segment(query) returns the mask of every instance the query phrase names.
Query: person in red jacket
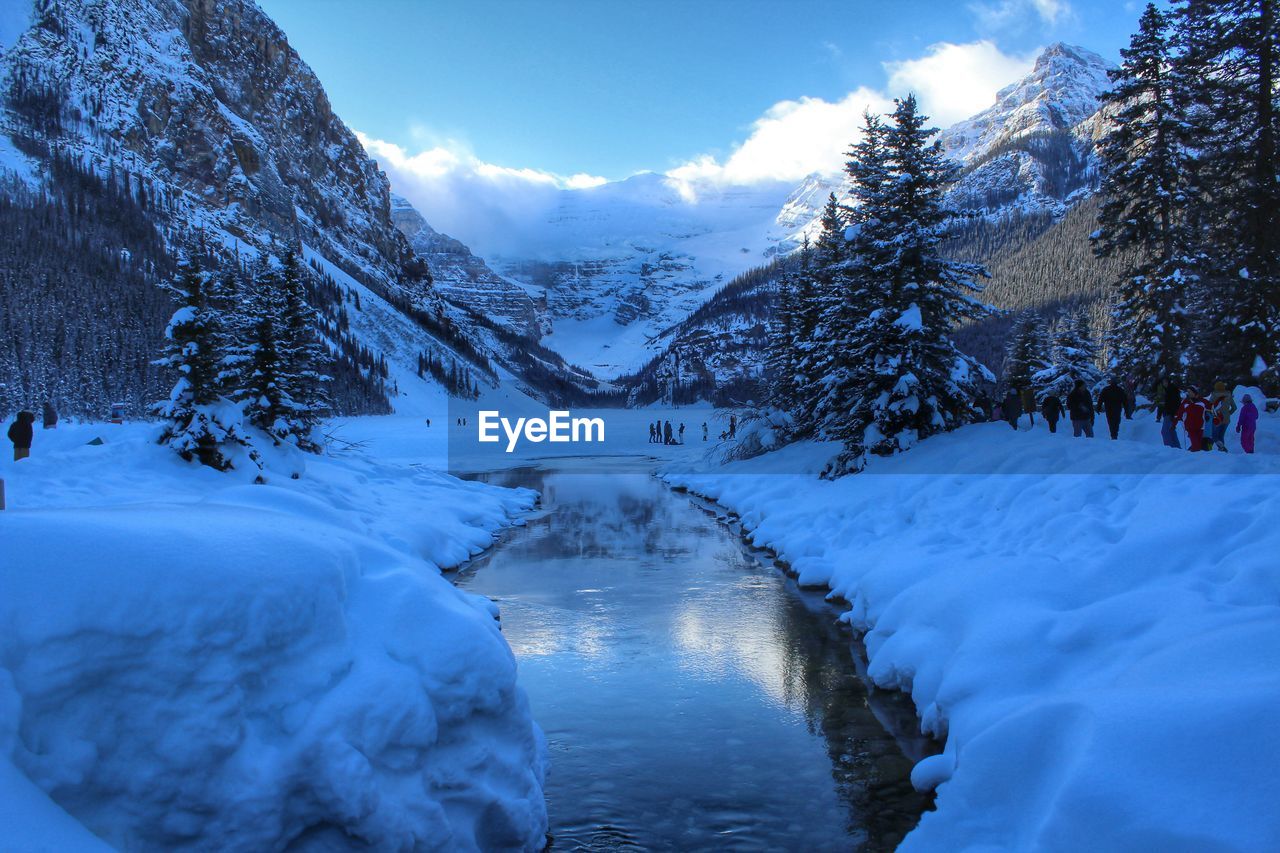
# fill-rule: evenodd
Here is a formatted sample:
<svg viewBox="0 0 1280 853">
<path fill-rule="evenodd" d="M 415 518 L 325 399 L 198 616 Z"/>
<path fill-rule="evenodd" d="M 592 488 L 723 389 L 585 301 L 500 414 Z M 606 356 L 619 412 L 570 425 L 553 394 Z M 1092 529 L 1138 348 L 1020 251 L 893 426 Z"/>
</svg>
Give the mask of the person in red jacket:
<svg viewBox="0 0 1280 853">
<path fill-rule="evenodd" d="M 1190 451 L 1194 452 L 1202 450 L 1203 433 L 1207 408 L 1207 403 L 1201 395 L 1195 386 L 1189 386 L 1184 400 L 1177 413 L 1176 419 L 1183 424 L 1188 437 Z"/>
</svg>

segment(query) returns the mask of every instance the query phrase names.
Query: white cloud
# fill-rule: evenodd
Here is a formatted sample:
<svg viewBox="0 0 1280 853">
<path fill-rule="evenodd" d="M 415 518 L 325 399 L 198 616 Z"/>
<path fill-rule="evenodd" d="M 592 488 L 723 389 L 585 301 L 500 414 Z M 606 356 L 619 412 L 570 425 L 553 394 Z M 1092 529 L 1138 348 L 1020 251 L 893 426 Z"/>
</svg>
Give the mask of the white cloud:
<svg viewBox="0 0 1280 853">
<path fill-rule="evenodd" d="M 973 115 L 994 103 L 996 93 L 1005 85 L 1026 75 L 1034 66 L 1035 54 L 1021 57 L 1004 54 L 993 42 L 985 40 L 963 45 L 943 43 L 929 47 L 925 56 L 916 59 L 884 63 L 890 91 L 896 93 L 914 92 L 936 126 L 945 127 Z"/>
<path fill-rule="evenodd" d="M 678 183 L 686 197 L 694 198 L 699 181 L 726 184 L 756 183 L 771 180 L 797 181 L 814 172 L 833 174 L 842 169 L 847 149 L 858 138 L 864 111 L 889 112 L 894 98 L 913 92 L 935 125 L 944 127 L 994 104 L 996 91 L 1030 71 L 1034 58 L 1005 55 L 993 42 L 985 40 L 966 44 L 939 43 L 931 46 L 921 58 L 884 63 L 888 83 L 884 91 L 861 87 L 833 103 L 817 97 L 778 102 L 751 125 L 751 133 L 723 162 L 709 155 L 700 156 L 667 172 Z"/>
<path fill-rule="evenodd" d="M 1076 13 L 1069 0 L 987 0 L 968 4 L 968 9 L 975 17 L 979 31 L 985 34 L 1017 33 L 1036 28 L 1046 31 L 1077 21 Z"/>
<path fill-rule="evenodd" d="M 859 87 L 835 102 L 809 96 L 776 103 L 750 125 L 748 135 L 722 159 L 705 153 L 667 171 L 668 181 L 691 203 L 708 187 L 796 182 L 815 172 L 834 174 L 842 169 L 849 146 L 857 140 L 865 111 L 889 112 L 893 97 L 914 92 L 936 126 L 946 126 L 993 104 L 996 91 L 1029 71 L 1034 59 L 1005 54 L 990 40 L 963 44 L 941 43 L 929 47 L 922 57 L 884 63 L 885 88 Z M 399 145 L 359 134 L 362 144 L 390 176 L 394 190 L 411 201 L 436 229 L 461 239 L 483 256 L 506 248 L 535 221 L 545 221 L 560 202 L 562 190 L 586 190 L 606 183 L 606 178 L 580 173 L 567 177 L 532 168 L 513 168 L 482 161 L 459 142 L 436 137 L 419 127 L 410 136 L 423 149 L 414 154 Z M 1024 0 L 1045 7 L 1061 5 L 1062 0 Z"/>
<path fill-rule="evenodd" d="M 555 205 L 560 190 L 589 188 L 606 183 L 606 178 L 581 173 L 565 178 L 546 171 L 529 168 L 512 168 L 483 161 L 456 142 L 446 142 L 413 154 L 395 143 L 373 138 L 357 131 L 357 136 L 366 150 L 390 177 L 393 190 L 414 204 L 434 228 L 463 240 L 474 250 L 483 254 L 494 251 L 503 233 L 522 228 L 528 219 L 545 217 Z"/>
<path fill-rule="evenodd" d="M 768 181 L 789 181 L 798 180 L 815 171 L 834 172 L 841 168 L 848 143 L 856 137 L 864 113 L 867 109 L 882 112 L 893 106 L 886 94 L 861 87 L 835 103 L 818 98 L 804 98 L 776 103 L 754 122 L 750 136 L 722 163 L 706 154 L 667 172 L 669 176 L 685 185 L 702 180 L 728 184 L 747 184 Z"/>
</svg>

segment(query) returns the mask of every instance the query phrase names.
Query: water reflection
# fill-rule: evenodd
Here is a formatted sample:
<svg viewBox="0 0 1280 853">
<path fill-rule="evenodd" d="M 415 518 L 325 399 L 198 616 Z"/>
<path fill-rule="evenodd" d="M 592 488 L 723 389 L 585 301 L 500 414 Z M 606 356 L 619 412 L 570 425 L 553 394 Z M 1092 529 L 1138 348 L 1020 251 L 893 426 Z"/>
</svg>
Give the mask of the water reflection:
<svg viewBox="0 0 1280 853">
<path fill-rule="evenodd" d="M 925 804 L 907 781 L 911 763 L 881 720 L 905 719 L 901 708 L 873 708 L 851 655 L 851 640 L 834 625 L 834 611 L 751 554 L 733 532 L 644 473 L 561 473 L 522 469 L 485 476 L 493 482 L 534 487 L 543 493 L 543 509 L 527 526 L 462 572 L 459 584 L 500 601 L 505 634 L 515 651 L 536 717 L 547 733 L 553 764 L 547 790 L 556 849 L 891 849 L 914 824 Z"/>
</svg>

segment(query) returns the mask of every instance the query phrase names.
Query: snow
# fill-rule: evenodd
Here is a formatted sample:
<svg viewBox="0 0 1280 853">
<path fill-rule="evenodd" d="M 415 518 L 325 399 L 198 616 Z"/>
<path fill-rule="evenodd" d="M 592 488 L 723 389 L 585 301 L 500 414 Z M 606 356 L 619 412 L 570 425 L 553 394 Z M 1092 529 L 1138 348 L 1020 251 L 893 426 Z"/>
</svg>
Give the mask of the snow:
<svg viewBox="0 0 1280 853">
<path fill-rule="evenodd" d="M 930 439 L 896 459 L 872 459 L 867 472 L 828 483 L 815 477 L 836 447 L 804 443 L 747 461 L 668 471 L 668 481 L 714 499 L 738 515 L 755 544 L 775 550 L 807 585 L 826 587 L 850 604 L 845 619 L 865 634 L 870 675 L 879 686 L 910 692 L 926 730 L 946 738 L 945 752 L 918 765 L 912 781 L 937 790 L 937 806 L 903 844 L 904 850 L 1055 849 L 1280 850 L 1275 697 L 1280 694 L 1280 586 L 1273 557 L 1280 546 L 1280 417 L 1263 415 L 1257 455 L 1245 456 L 1229 431 L 1230 453 L 1191 453 L 1163 448 L 1151 414 L 1123 423 L 1120 441 L 1050 435 L 1041 422 L 1013 434 L 1005 424 L 982 424 Z"/>
<path fill-rule="evenodd" d="M 541 786 L 547 757 L 489 600 L 457 590 L 440 572 L 491 545 L 496 532 L 533 504 L 534 493 L 471 483 L 353 450 L 307 461 L 299 480 L 287 476 L 299 460 L 268 454 L 266 486 L 184 463 L 154 442 L 154 425 L 61 424 L 56 431 L 37 430 L 31 459 L 0 462 L 9 506 L 0 516 L 4 571 L 0 576 L 0 816 L 7 850 L 95 850 L 94 836 L 118 848 L 175 848 L 280 849 L 301 838 L 316 845 L 366 843 L 378 849 L 541 849 L 547 822 Z"/>
</svg>

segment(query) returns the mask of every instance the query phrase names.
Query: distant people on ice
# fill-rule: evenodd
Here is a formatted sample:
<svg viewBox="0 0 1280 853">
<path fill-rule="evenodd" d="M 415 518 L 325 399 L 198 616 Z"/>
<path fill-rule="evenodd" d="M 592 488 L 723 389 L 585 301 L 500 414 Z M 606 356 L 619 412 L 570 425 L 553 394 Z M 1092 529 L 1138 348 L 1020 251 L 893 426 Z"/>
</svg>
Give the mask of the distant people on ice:
<svg viewBox="0 0 1280 853">
<path fill-rule="evenodd" d="M 1244 394 L 1236 427 L 1236 431 L 1240 436 L 1241 447 L 1246 454 L 1254 454 L 1256 427 L 1259 415 L 1258 408 L 1254 405 L 1251 394 Z"/>
<path fill-rule="evenodd" d="M 669 445 L 674 444 L 672 424 L 669 420 L 664 423 L 664 444 Z"/>
<path fill-rule="evenodd" d="M 1092 397 L 1086 384 L 1083 380 L 1076 380 L 1073 390 L 1067 396 L 1067 408 L 1072 424 L 1074 437 L 1086 436 L 1090 438 L 1094 437 L 1093 427 L 1096 414 Z"/>
<path fill-rule="evenodd" d="M 736 438 L 736 415 L 731 414 L 729 420 L 728 437 L 731 441 Z"/>
<path fill-rule="evenodd" d="M 1100 393 L 1098 399 L 1098 404 L 1104 413 L 1112 440 L 1117 440 L 1121 422 L 1125 416 L 1128 405 L 1128 396 L 1117 380 L 1113 377 L 1108 384 Z"/>
<path fill-rule="evenodd" d="M 29 457 L 32 445 L 34 432 L 33 426 L 36 418 L 35 413 L 23 410 L 18 413 L 13 423 L 9 426 L 7 435 L 13 446 L 13 457 L 15 462 Z"/>
<path fill-rule="evenodd" d="M 685 428 L 686 428 L 684 423 L 680 423 L 678 429 L 679 444 L 684 444 L 684 438 Z"/>
<path fill-rule="evenodd" d="M 706 422 L 702 422 L 702 428 L 703 440 L 704 442 L 708 440 L 708 425 Z"/>
<path fill-rule="evenodd" d="M 42 419 L 42 427 L 47 430 L 56 428 L 58 421 L 58 415 L 52 401 L 47 401 L 43 404 Z"/>
<path fill-rule="evenodd" d="M 648 439 L 649 443 L 655 443 L 655 438 L 656 434 L 655 427 L 653 423 L 648 423 Z"/>
</svg>

